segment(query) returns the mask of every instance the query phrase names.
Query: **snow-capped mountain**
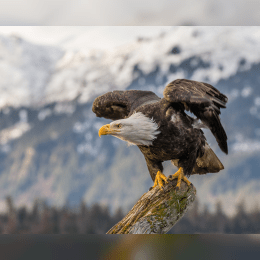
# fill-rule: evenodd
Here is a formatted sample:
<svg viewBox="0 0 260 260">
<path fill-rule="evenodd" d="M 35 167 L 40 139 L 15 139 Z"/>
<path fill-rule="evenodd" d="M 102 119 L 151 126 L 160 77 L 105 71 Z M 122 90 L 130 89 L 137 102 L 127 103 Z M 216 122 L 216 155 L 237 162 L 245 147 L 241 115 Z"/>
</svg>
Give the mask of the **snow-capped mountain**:
<svg viewBox="0 0 260 260">
<path fill-rule="evenodd" d="M 109 205 L 112 210 L 120 206 L 127 210 L 152 184 L 145 162 L 137 147 L 129 147 L 121 141 L 112 137 L 99 138 L 97 133 L 100 126 L 109 120 L 96 118 L 91 109 L 94 98 L 108 91 L 116 89 L 134 89 L 151 90 L 161 97 L 166 83 L 178 78 L 186 78 L 210 83 L 229 97 L 227 109 L 222 110 L 221 119 L 228 136 L 229 156 L 222 154 L 210 132 L 205 130 L 208 140 L 225 166 L 225 170 L 219 173 L 202 176 L 193 176 L 189 179 L 196 185 L 199 201 L 211 205 L 221 199 L 227 213 L 233 213 L 237 202 L 243 198 L 250 209 L 260 202 L 259 154 L 260 148 L 260 87 L 260 29 L 256 27 L 177 27 L 166 33 L 153 38 L 140 38 L 136 41 L 110 51 L 84 50 L 77 52 L 67 51 L 58 46 L 35 45 L 18 37 L 0 37 L 0 154 L 0 198 L 3 206 L 5 196 L 12 195 L 17 205 L 31 205 L 36 197 L 46 198 L 49 203 L 60 206 L 67 202 L 73 204 L 78 203 L 82 198 L 88 203 L 99 202 Z M 172 174 L 176 169 L 166 162 L 166 174 Z"/>
</svg>

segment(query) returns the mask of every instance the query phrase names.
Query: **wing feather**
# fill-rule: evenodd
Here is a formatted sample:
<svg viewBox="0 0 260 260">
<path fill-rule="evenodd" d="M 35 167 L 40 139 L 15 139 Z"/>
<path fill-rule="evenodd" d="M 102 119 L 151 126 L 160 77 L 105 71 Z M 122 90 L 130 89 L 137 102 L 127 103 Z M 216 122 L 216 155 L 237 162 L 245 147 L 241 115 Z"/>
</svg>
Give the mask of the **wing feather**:
<svg viewBox="0 0 260 260">
<path fill-rule="evenodd" d="M 199 82 L 191 80 L 181 79 L 177 79 L 167 85 L 164 91 L 164 98 L 169 102 L 175 103 L 180 102 L 185 104 L 185 108 L 189 110 L 201 120 L 204 124 L 208 126 L 212 133 L 215 137 L 220 147 L 223 152 L 228 153 L 227 140 L 227 136 L 223 127 L 220 121 L 220 108 L 226 108 L 226 104 L 228 99 L 225 95 L 221 93 L 214 87 L 207 83 Z"/>
<path fill-rule="evenodd" d="M 109 119 L 116 120 L 125 118 L 131 113 L 138 107 L 143 105 L 159 101 L 160 99 L 156 94 L 150 91 L 132 90 L 128 90 L 126 91 L 117 91 L 109 92 L 96 98 L 93 103 L 92 110 L 98 117 L 103 117 Z"/>
</svg>

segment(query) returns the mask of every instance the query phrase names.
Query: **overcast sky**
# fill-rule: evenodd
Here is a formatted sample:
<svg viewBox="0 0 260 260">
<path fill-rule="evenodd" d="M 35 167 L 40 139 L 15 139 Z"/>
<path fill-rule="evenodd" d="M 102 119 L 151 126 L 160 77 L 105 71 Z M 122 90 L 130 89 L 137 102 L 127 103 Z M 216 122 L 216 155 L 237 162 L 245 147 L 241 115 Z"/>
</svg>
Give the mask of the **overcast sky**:
<svg viewBox="0 0 260 260">
<path fill-rule="evenodd" d="M 130 1 L 122 0 L 115 0 L 111 1 L 103 0 L 88 1 L 74 0 L 1 0 L 0 17 L 0 25 L 183 25 L 187 24 L 200 25 L 258 25 L 260 20 L 259 10 L 260 4 L 258 0 L 217 0 L 196 0 L 134 0 Z"/>
<path fill-rule="evenodd" d="M 56 45 L 60 46 L 68 50 L 100 49 L 111 49 L 135 40 L 138 37 L 154 37 L 163 32 L 170 30 L 173 27 L 167 26 L 129 26 L 125 27 L 117 26 L 102 27 L 94 26 L 33 26 L 0 26 L 0 35 L 14 35 L 19 36 L 31 42 L 39 44 Z"/>
</svg>

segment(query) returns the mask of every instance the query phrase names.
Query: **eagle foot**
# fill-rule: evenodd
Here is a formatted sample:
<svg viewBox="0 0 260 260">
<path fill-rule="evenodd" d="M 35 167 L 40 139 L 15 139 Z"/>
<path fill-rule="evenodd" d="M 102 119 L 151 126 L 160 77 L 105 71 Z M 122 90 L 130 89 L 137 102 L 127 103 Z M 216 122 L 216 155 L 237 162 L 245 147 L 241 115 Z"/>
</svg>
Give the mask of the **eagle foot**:
<svg viewBox="0 0 260 260">
<path fill-rule="evenodd" d="M 159 185 L 160 189 L 163 190 L 163 185 L 164 187 L 163 181 L 166 183 L 168 183 L 166 176 L 160 171 L 158 171 L 156 176 L 155 179 L 154 184 L 152 188 L 153 188 Z"/>
<path fill-rule="evenodd" d="M 178 180 L 177 179 L 176 191 L 179 191 L 180 190 L 181 182 L 182 180 L 187 183 L 188 187 L 189 186 L 193 184 L 187 179 L 188 178 L 184 176 L 183 169 L 181 166 L 178 171 L 176 173 L 169 177 L 169 180 L 172 180 L 177 178 Z"/>
</svg>

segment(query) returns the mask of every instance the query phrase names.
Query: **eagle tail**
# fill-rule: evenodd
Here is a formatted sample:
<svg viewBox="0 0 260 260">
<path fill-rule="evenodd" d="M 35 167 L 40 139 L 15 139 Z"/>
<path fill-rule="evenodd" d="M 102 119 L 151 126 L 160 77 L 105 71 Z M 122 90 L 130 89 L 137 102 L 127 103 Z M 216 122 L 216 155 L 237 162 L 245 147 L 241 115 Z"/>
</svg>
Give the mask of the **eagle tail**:
<svg viewBox="0 0 260 260">
<path fill-rule="evenodd" d="M 209 145 L 206 142 L 205 147 L 205 151 L 203 156 L 196 159 L 196 162 L 192 172 L 191 175 L 196 174 L 216 173 L 225 168 L 219 159 Z M 178 162 L 180 161 L 177 159 L 173 159 L 175 160 L 171 160 L 172 164 L 179 168 Z"/>
<path fill-rule="evenodd" d="M 219 171 L 224 169 L 224 167 L 223 165 L 217 156 L 208 144 L 206 142 L 205 147 L 205 151 L 203 156 L 197 158 L 195 166 L 193 169 L 192 175 L 193 174 L 198 174 L 215 173 L 219 172 Z"/>
</svg>

